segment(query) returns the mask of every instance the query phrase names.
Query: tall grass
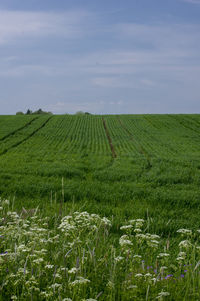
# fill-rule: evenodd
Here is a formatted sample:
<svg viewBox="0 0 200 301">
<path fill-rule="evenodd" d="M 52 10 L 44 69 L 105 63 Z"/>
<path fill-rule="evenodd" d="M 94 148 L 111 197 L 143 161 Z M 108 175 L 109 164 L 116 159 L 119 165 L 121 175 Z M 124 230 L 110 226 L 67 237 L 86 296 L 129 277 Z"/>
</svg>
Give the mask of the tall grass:
<svg viewBox="0 0 200 301">
<path fill-rule="evenodd" d="M 1 242 L 0 267 L 0 300 L 117 300 L 200 300 L 200 279 L 199 275 L 200 257 L 200 230 L 184 229 L 177 229 L 177 239 L 173 241 L 151 232 L 152 226 L 155 222 L 152 218 L 140 219 L 129 219 L 120 225 L 120 235 L 112 235 L 115 218 L 110 219 L 106 217 L 77 209 L 77 205 L 70 207 L 63 203 L 62 211 L 56 205 L 51 215 L 43 208 L 25 209 L 14 211 L 13 205 L 7 200 L 1 200 L 0 209 L 0 238 Z"/>
</svg>

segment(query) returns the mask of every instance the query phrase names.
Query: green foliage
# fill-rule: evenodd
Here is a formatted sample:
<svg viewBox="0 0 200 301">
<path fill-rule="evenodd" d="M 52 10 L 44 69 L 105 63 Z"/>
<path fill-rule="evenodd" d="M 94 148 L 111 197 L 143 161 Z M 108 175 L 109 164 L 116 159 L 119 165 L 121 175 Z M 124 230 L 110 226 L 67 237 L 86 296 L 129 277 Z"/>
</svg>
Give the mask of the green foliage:
<svg viewBox="0 0 200 301">
<path fill-rule="evenodd" d="M 165 238 L 153 232 L 156 227 L 157 221 L 148 215 L 145 219 L 132 218 L 119 224 L 119 235 L 113 235 L 114 224 L 118 218 L 117 214 L 111 221 L 103 216 L 103 212 L 99 215 L 80 210 L 80 205 L 57 204 L 52 202 L 42 209 L 36 208 L 13 211 L 14 203 L 7 200 L 0 200 L 0 224 L 1 228 L 0 273 L 1 288 L 0 295 L 1 300 L 69 300 L 73 301 L 92 300 L 109 300 L 113 301 L 144 300 L 199 300 L 200 296 L 199 290 L 200 286 L 199 274 L 200 270 L 200 230 L 180 229 L 176 228 L 177 239 Z"/>
<path fill-rule="evenodd" d="M 28 109 L 26 113 L 24 114 L 29 115 L 39 115 L 43 114 L 44 115 L 45 114 L 52 115 L 52 112 L 49 112 L 43 111 L 41 108 L 33 112 L 32 110 Z M 22 113 L 23 115 L 23 112 L 19 112 L 15 114 L 17 115 L 18 113 Z"/>
<path fill-rule="evenodd" d="M 157 221 L 156 232 L 166 236 L 170 235 L 176 237 L 176 229 L 183 227 L 193 228 L 198 227 L 200 190 L 199 191 L 200 175 L 200 146 L 199 141 L 200 115 L 120 115 L 116 116 L 80 115 L 36 115 L 0 116 L 0 194 L 7 198 L 16 199 L 16 206 L 35 206 L 48 203 L 51 197 L 58 200 L 62 199 L 68 204 L 87 201 L 86 210 L 100 214 L 101 212 L 110 217 L 118 215 L 118 219 L 114 223 L 114 232 L 119 233 L 119 225 L 124 219 L 141 214 L 137 217 L 145 216 L 147 210 Z M 117 158 L 113 158 L 110 145 L 111 140 Z M 105 120 L 110 140 L 109 141 L 103 123 L 102 116 Z"/>
<path fill-rule="evenodd" d="M 17 112 L 16 111 L 16 115 L 23 115 L 25 114 L 21 111 Z"/>
</svg>

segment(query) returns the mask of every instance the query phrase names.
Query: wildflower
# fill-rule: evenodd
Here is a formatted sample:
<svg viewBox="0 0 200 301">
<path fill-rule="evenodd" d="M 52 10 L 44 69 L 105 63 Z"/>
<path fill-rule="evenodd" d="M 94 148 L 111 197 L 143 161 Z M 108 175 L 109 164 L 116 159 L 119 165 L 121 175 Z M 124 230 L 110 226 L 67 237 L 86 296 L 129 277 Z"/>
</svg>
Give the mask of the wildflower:
<svg viewBox="0 0 200 301">
<path fill-rule="evenodd" d="M 127 235 L 123 235 L 123 237 L 122 235 L 119 241 L 119 243 L 122 247 L 127 246 L 132 246 L 133 245 L 131 241 L 127 239 L 129 237 Z"/>
<path fill-rule="evenodd" d="M 156 240 L 149 240 L 151 241 L 147 241 L 147 245 L 153 248 L 157 248 L 159 244 L 160 243 Z"/>
<path fill-rule="evenodd" d="M 154 234 L 150 234 L 151 239 L 159 239 L 161 237 L 158 235 Z"/>
<path fill-rule="evenodd" d="M 86 284 L 90 282 L 91 281 L 82 277 L 78 277 L 78 279 L 70 283 L 70 287 L 71 285 L 72 287 L 78 285 L 82 285 Z"/>
<path fill-rule="evenodd" d="M 50 286 L 54 289 L 57 289 L 63 286 L 62 285 L 62 284 L 55 283 Z"/>
<path fill-rule="evenodd" d="M 147 266 L 147 270 L 152 269 L 154 267 L 150 266 Z"/>
<path fill-rule="evenodd" d="M 143 277 L 143 274 L 139 273 L 137 274 L 135 274 L 136 279 L 137 278 L 139 278 Z"/>
<path fill-rule="evenodd" d="M 143 276 L 146 277 L 151 277 L 153 275 L 151 273 L 147 273 Z"/>
<path fill-rule="evenodd" d="M 113 289 L 114 287 L 114 283 L 112 281 L 108 281 L 107 286 L 109 289 Z"/>
<path fill-rule="evenodd" d="M 141 233 L 143 231 L 141 229 L 137 228 L 135 228 L 134 231 L 136 233 Z"/>
<path fill-rule="evenodd" d="M 163 273 L 165 269 L 166 271 L 167 267 L 165 266 L 161 266 L 160 268 L 160 272 Z"/>
<path fill-rule="evenodd" d="M 103 217 L 102 220 L 105 225 L 111 226 L 111 224 L 110 220 L 105 217 Z"/>
<path fill-rule="evenodd" d="M 181 241 L 179 244 L 179 247 L 182 248 L 189 249 L 187 248 L 191 247 L 191 242 L 188 240 L 183 240 L 185 241 Z"/>
<path fill-rule="evenodd" d="M 6 199 L 6 200 L 3 201 L 3 205 L 9 205 L 10 203 L 10 201 Z"/>
<path fill-rule="evenodd" d="M 146 239 L 146 238 L 145 234 L 136 234 L 135 238 L 141 241 Z"/>
<path fill-rule="evenodd" d="M 156 298 L 157 299 L 158 299 L 162 300 L 164 296 L 165 297 L 171 295 L 169 294 L 171 293 L 167 292 L 161 291 L 163 292 L 160 292 Z"/>
<path fill-rule="evenodd" d="M 136 285 L 129 285 L 131 286 L 127 287 L 127 289 L 135 289 L 139 287 Z"/>
<path fill-rule="evenodd" d="M 186 257 L 186 253 L 184 252 L 179 252 L 178 256 L 182 257 Z"/>
<path fill-rule="evenodd" d="M 79 269 L 75 267 L 71 268 L 73 269 L 68 270 L 68 273 L 71 274 L 76 274 L 77 273 Z"/>
<path fill-rule="evenodd" d="M 7 255 L 9 253 L 7 252 L 3 252 L 5 253 L 0 253 L 1 258 L 2 257 Z"/>
<path fill-rule="evenodd" d="M 169 257 L 169 254 L 167 253 L 161 253 L 156 257 L 159 258 L 164 258 Z"/>
<path fill-rule="evenodd" d="M 179 256 L 175 259 L 179 262 L 180 260 L 180 262 L 185 260 L 185 258 L 180 256 Z"/>
<path fill-rule="evenodd" d="M 188 229 L 180 229 L 176 231 L 178 232 L 176 233 L 180 233 L 184 235 L 184 234 L 187 235 L 191 235 L 192 233 L 192 231 Z"/>
<path fill-rule="evenodd" d="M 62 279 L 61 275 L 58 273 L 56 273 L 54 277 L 58 279 Z"/>
<path fill-rule="evenodd" d="M 53 296 L 53 292 L 48 292 L 42 291 L 41 293 L 40 291 L 40 296 L 44 297 L 48 299 Z"/>
<path fill-rule="evenodd" d="M 54 265 L 49 265 L 49 264 L 45 266 L 46 269 L 50 269 L 54 268 Z"/>
<path fill-rule="evenodd" d="M 120 230 L 128 230 L 133 228 L 133 226 L 131 225 L 125 225 L 127 226 L 122 226 L 121 225 Z"/>
<path fill-rule="evenodd" d="M 174 276 L 171 274 L 167 275 L 165 278 L 166 280 Z"/>
<path fill-rule="evenodd" d="M 119 257 L 115 257 L 114 260 L 117 262 L 119 262 L 123 260 L 125 258 L 121 256 L 117 256 Z"/>
<path fill-rule="evenodd" d="M 42 263 L 44 260 L 43 258 L 39 258 L 34 260 L 33 259 L 33 263 L 38 264 Z"/>
</svg>

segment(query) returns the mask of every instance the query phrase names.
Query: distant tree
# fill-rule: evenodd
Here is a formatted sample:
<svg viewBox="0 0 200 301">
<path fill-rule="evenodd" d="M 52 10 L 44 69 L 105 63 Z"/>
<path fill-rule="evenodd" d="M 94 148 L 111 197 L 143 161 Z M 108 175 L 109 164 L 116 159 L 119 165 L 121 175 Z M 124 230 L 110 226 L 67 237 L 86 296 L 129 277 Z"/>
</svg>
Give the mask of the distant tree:
<svg viewBox="0 0 200 301">
<path fill-rule="evenodd" d="M 46 112 L 43 112 L 41 108 L 36 111 L 37 114 L 42 114 Z"/>
<path fill-rule="evenodd" d="M 91 115 L 91 113 L 87 112 L 85 112 L 85 115 Z"/>
<path fill-rule="evenodd" d="M 47 114 L 51 115 L 54 113 L 50 112 L 43 111 L 41 108 L 33 112 L 29 109 L 27 110 L 26 115 L 32 115 L 35 114 L 33 115 L 43 114 Z"/>
<path fill-rule="evenodd" d="M 82 111 L 78 111 L 77 110 L 76 115 L 83 115 L 86 114 Z"/>
<path fill-rule="evenodd" d="M 25 114 L 21 111 L 17 112 L 16 111 L 16 115 L 23 115 Z"/>
<path fill-rule="evenodd" d="M 34 110 L 33 114 L 45 114 L 47 112 L 43 112 L 42 109 L 39 109 L 35 111 Z"/>
<path fill-rule="evenodd" d="M 32 112 L 29 108 L 26 113 L 26 115 L 28 115 L 32 114 Z"/>
</svg>

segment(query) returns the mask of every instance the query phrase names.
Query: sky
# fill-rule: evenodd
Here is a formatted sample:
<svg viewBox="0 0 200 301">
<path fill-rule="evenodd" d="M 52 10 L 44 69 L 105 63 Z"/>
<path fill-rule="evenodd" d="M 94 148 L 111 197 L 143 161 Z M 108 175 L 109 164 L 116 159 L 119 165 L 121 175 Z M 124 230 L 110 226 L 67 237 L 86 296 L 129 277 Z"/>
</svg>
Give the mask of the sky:
<svg viewBox="0 0 200 301">
<path fill-rule="evenodd" d="M 0 114 L 14 114 L 18 111 L 35 110 L 40 108 L 58 114 L 73 113 L 81 111 L 97 114 L 195 113 L 200 113 L 200 0 L 49 0 L 0 0 Z"/>
</svg>

